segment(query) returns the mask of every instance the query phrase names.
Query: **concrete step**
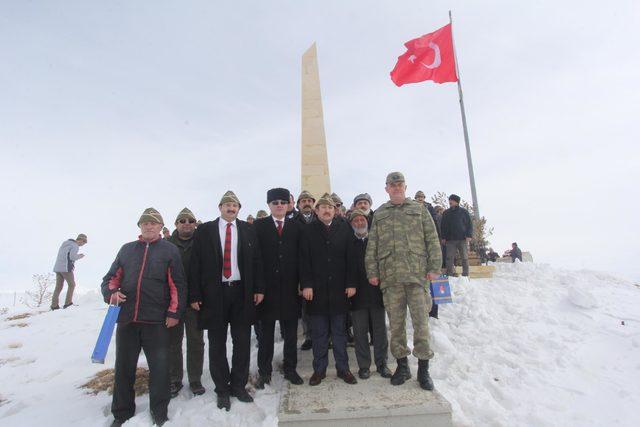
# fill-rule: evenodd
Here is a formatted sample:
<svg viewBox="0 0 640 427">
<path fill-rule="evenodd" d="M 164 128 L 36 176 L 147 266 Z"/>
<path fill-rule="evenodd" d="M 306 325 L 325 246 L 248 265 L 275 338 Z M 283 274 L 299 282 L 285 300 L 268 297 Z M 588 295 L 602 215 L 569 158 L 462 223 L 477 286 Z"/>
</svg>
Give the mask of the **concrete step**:
<svg viewBox="0 0 640 427">
<path fill-rule="evenodd" d="M 373 366 L 371 377 L 366 380 L 358 379 L 358 384 L 348 385 L 336 376 L 334 359 L 330 349 L 328 375 L 320 385 L 312 387 L 308 385 L 308 380 L 312 374 L 312 351 L 299 351 L 298 371 L 305 380 L 305 384 L 297 386 L 284 381 L 281 401 L 278 414 L 279 426 L 291 427 L 296 426 L 312 427 L 329 426 L 413 426 L 448 427 L 452 425 L 450 403 L 439 393 L 422 390 L 417 383 L 415 369 L 412 373 L 413 378 L 400 386 L 392 386 L 388 379 L 380 377 Z M 348 351 L 351 370 L 356 377 L 358 369 L 353 348 L 349 347 Z M 391 370 L 395 370 L 395 364 L 389 364 Z"/>
</svg>

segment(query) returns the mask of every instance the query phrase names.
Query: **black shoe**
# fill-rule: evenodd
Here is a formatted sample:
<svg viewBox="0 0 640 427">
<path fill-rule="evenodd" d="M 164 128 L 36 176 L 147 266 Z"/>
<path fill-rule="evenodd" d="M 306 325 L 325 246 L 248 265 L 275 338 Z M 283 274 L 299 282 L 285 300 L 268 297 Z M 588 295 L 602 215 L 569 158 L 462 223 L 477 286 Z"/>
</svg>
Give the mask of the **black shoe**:
<svg viewBox="0 0 640 427">
<path fill-rule="evenodd" d="M 200 381 L 195 381 L 190 383 L 190 389 L 193 394 L 197 396 L 204 394 L 206 390 L 205 389 L 202 385 Z"/>
<path fill-rule="evenodd" d="M 314 372 L 312 376 L 310 377 L 309 384 L 311 386 L 315 386 L 320 384 L 322 380 L 326 377 L 326 373 L 320 373 Z"/>
<path fill-rule="evenodd" d="M 360 368 L 358 372 L 358 377 L 361 379 L 366 379 L 370 378 L 370 372 L 369 368 Z"/>
<path fill-rule="evenodd" d="M 305 339 L 300 348 L 300 350 L 307 351 L 305 350 L 310 350 L 312 347 L 312 340 L 308 339 Z"/>
<path fill-rule="evenodd" d="M 294 370 L 289 370 L 291 371 L 286 371 L 284 374 L 284 378 L 290 382 L 290 383 L 295 385 L 299 385 L 303 384 L 303 380 L 298 373 Z"/>
<path fill-rule="evenodd" d="M 260 390 L 264 389 L 266 384 L 270 384 L 271 380 L 271 375 L 269 374 L 267 375 L 259 375 L 255 388 Z"/>
<path fill-rule="evenodd" d="M 240 401 L 246 403 L 250 403 L 254 401 L 252 396 L 249 394 L 245 388 L 240 388 L 242 389 L 232 390 L 230 395 L 235 397 Z"/>
<path fill-rule="evenodd" d="M 170 384 L 170 397 L 173 398 L 177 397 L 180 391 L 183 387 L 183 384 L 180 382 L 174 382 Z"/>
<path fill-rule="evenodd" d="M 429 374 L 429 360 L 419 360 L 418 365 L 418 372 L 417 376 L 419 384 L 422 389 L 431 391 L 434 390 L 434 384 Z"/>
<path fill-rule="evenodd" d="M 230 411 L 230 407 L 231 405 L 229 395 L 223 394 L 219 394 L 217 397 L 217 407 L 220 409 L 225 409 L 227 412 Z"/>
<path fill-rule="evenodd" d="M 75 304 L 71 303 L 68 303 L 70 304 L 65 304 L 63 305 L 63 309 L 65 309 Z"/>
<path fill-rule="evenodd" d="M 401 385 L 407 380 L 411 378 L 411 374 L 409 369 L 407 357 L 403 357 L 405 358 L 397 359 L 397 366 L 396 370 L 392 376 L 390 381 L 392 385 Z"/>
<path fill-rule="evenodd" d="M 357 382 L 356 378 L 353 375 L 349 370 L 342 372 L 338 371 L 337 374 L 338 378 L 341 378 L 345 383 L 350 384 L 356 384 Z"/>
<path fill-rule="evenodd" d="M 377 371 L 380 375 L 381 377 L 386 378 L 391 378 L 392 376 L 392 372 L 391 372 L 386 364 L 381 364 L 381 365 L 377 367 Z"/>
<path fill-rule="evenodd" d="M 51 311 L 52 311 L 60 309 L 60 307 L 58 306 L 52 306 L 50 307 Z"/>
</svg>

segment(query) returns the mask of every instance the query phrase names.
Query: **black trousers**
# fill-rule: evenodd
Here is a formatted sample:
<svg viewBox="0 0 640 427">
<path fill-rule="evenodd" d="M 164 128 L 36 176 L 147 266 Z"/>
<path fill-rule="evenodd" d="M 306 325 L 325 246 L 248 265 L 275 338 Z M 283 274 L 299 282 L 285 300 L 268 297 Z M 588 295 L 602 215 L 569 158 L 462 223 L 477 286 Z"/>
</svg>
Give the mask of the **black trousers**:
<svg viewBox="0 0 640 427">
<path fill-rule="evenodd" d="M 328 347 L 329 335 L 331 336 L 333 348 L 333 353 L 336 365 L 336 370 L 342 372 L 349 370 L 349 365 L 347 351 L 346 318 L 346 314 L 338 315 L 310 315 L 312 331 L 313 367 L 315 373 L 325 373 L 328 365 Z"/>
<path fill-rule="evenodd" d="M 149 389 L 150 409 L 153 417 L 157 419 L 167 419 L 167 408 L 170 400 L 169 383 L 169 358 L 168 354 L 169 342 L 169 332 L 165 324 L 122 323 L 117 325 L 116 342 L 115 379 L 111 411 L 117 420 L 127 420 L 135 415 L 135 393 L 134 388 L 137 364 L 141 349 L 144 350 L 149 369 Z"/>
<path fill-rule="evenodd" d="M 228 395 L 233 390 L 243 390 L 248 381 L 250 358 L 250 348 L 251 326 L 246 318 L 244 310 L 244 289 L 242 285 L 225 286 L 223 290 L 223 322 L 216 325 L 211 325 L 208 332 L 209 348 L 209 366 L 211 375 L 215 385 L 215 392 L 220 395 Z M 226 345 L 228 328 L 230 324 L 233 347 L 231 371 L 229 367 Z"/>
<path fill-rule="evenodd" d="M 258 366 L 260 375 L 271 375 L 274 349 L 275 321 L 263 321 L 261 323 L 262 332 L 258 352 Z M 297 366 L 297 338 L 298 318 L 288 320 L 280 320 L 280 329 L 284 336 L 283 359 L 284 372 L 294 371 Z"/>
</svg>

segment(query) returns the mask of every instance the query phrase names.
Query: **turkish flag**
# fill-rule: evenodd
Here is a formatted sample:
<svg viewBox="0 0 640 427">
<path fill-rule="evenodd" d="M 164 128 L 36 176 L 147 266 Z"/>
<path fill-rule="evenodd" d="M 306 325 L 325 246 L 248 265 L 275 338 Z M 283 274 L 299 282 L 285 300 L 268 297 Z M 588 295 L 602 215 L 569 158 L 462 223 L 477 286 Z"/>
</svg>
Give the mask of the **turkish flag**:
<svg viewBox="0 0 640 427">
<path fill-rule="evenodd" d="M 437 83 L 454 82 L 459 81 L 456 72 L 451 27 L 451 23 L 433 32 L 404 43 L 407 51 L 399 57 L 395 67 L 390 74 L 392 81 L 398 86 L 409 83 L 415 83 L 427 80 L 431 80 Z"/>
</svg>

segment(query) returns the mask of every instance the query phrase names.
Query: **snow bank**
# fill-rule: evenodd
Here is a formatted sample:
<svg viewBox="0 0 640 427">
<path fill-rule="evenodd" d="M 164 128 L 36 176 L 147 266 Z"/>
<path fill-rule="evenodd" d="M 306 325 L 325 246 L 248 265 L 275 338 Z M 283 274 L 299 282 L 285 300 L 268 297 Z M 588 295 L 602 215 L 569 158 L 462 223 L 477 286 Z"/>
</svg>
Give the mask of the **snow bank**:
<svg viewBox="0 0 640 427">
<path fill-rule="evenodd" d="M 498 264 L 494 279 L 451 279 L 456 303 L 440 307 L 440 319 L 431 322 L 435 358 L 431 365 L 436 386 L 452 404 L 456 426 L 548 426 L 631 425 L 640 401 L 640 290 L 630 283 L 602 273 L 587 271 L 568 271 L 534 263 Z M 5 321 L 7 317 L 29 310 L 12 308 L 0 319 L 0 426 L 60 425 L 107 426 L 110 422 L 110 396 L 103 392 L 94 397 L 77 388 L 100 370 L 114 365 L 113 342 L 105 365 L 91 365 L 89 358 L 106 309 L 96 291 L 79 296 L 77 307 L 53 312 L 43 312 L 24 319 Z M 233 404 L 229 414 L 216 409 L 212 383 L 205 360 L 203 383 L 208 390 L 204 396 L 192 398 L 186 389 L 169 405 L 170 426 L 210 425 L 233 426 L 277 426 L 278 389 L 283 379 L 275 373 L 272 387 L 257 393 L 254 404 Z M 137 398 L 137 415 L 126 425 L 149 426 L 148 397 Z M 252 372 L 256 372 L 256 349 L 252 345 Z M 276 360 L 280 360 L 282 347 L 280 342 L 276 347 Z M 139 363 L 146 364 L 142 354 Z M 412 370 L 418 369 L 414 359 Z"/>
</svg>

